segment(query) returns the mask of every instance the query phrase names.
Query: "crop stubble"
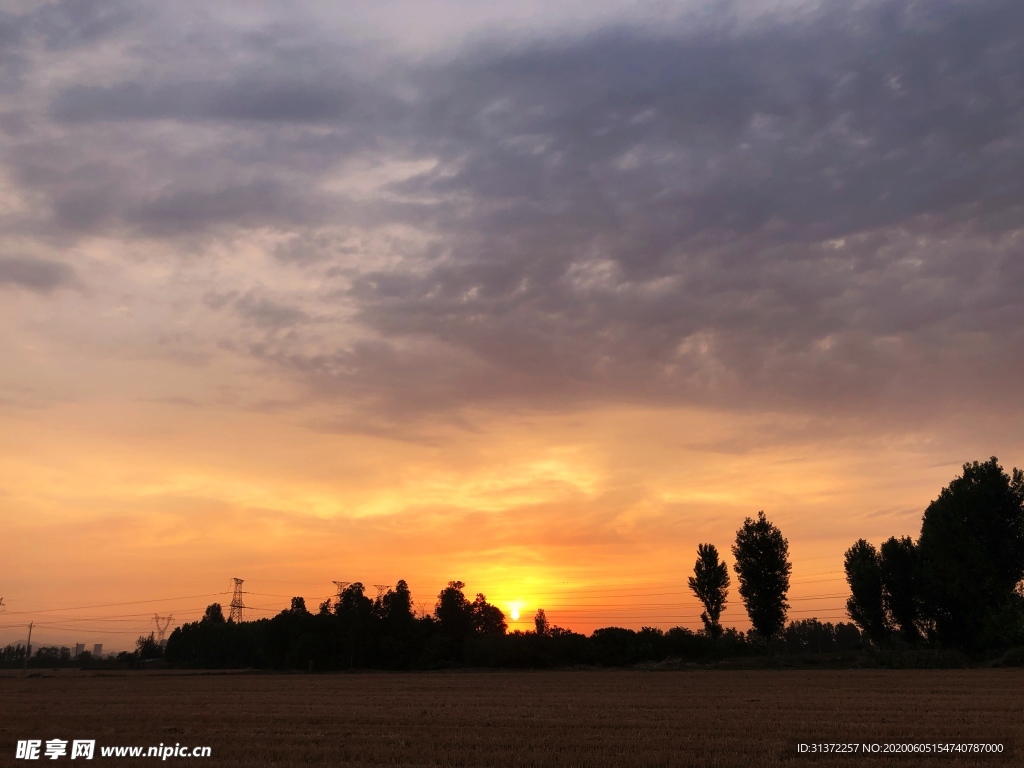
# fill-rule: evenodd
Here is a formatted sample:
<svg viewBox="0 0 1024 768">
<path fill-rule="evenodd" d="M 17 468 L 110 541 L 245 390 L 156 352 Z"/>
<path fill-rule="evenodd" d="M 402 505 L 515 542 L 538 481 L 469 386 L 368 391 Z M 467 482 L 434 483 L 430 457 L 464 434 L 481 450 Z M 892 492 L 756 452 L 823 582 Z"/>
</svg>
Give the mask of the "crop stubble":
<svg viewBox="0 0 1024 768">
<path fill-rule="evenodd" d="M 214 766 L 616 766 L 700 766 L 933 765 L 1004 765 L 1010 759 L 882 757 L 855 756 L 820 759 L 794 757 L 796 742 L 925 742 L 1019 740 L 1024 730 L 1024 670 L 899 671 L 698 671 L 446 672 L 398 674 L 267 675 L 129 674 L 109 676 L 78 674 L 24 679 L 14 675 L 0 678 L 0 764 L 13 763 L 15 740 L 29 738 L 96 739 L 98 745 L 185 744 L 211 746 L 213 759 L 168 759 L 168 763 Z M 100 760 L 94 763 L 155 764 L 156 760 Z"/>
</svg>

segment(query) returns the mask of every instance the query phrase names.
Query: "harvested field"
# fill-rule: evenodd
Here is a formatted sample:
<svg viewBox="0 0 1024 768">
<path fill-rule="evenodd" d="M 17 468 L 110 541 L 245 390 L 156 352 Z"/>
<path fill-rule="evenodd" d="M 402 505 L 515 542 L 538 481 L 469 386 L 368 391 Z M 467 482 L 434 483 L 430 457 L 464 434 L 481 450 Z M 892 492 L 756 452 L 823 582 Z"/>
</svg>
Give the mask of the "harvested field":
<svg viewBox="0 0 1024 768">
<path fill-rule="evenodd" d="M 167 763 L 218 766 L 628 766 L 998 765 L 1014 763 L 1014 758 L 833 756 L 829 758 L 796 757 L 796 742 L 902 742 L 1017 741 L 1024 733 L 1024 670 L 894 671 L 699 671 L 461 672 L 313 675 L 234 674 L 222 675 L 137 673 L 108 676 L 73 674 L 24 679 L 13 675 L 0 678 L 0 764 L 33 764 L 14 760 L 17 739 L 96 739 L 98 745 L 186 744 L 212 747 L 212 759 L 169 758 Z M 158 760 L 99 759 L 90 764 L 155 764 Z"/>
</svg>

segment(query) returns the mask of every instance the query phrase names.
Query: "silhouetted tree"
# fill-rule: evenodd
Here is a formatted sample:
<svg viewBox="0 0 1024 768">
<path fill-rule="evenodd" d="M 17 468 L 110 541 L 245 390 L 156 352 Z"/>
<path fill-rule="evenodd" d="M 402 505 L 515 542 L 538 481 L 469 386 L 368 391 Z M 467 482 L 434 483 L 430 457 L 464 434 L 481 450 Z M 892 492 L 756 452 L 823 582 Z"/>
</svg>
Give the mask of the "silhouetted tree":
<svg viewBox="0 0 1024 768">
<path fill-rule="evenodd" d="M 276 639 L 273 629 L 281 626 L 287 621 L 296 621 L 300 617 L 295 617 L 286 610 L 273 619 L 259 619 L 254 621 L 230 622 L 200 621 L 185 624 L 174 629 L 167 641 L 163 658 L 172 663 L 186 663 L 203 667 L 226 668 L 284 666 L 283 651 L 280 661 L 275 662 L 274 645 Z"/>
<path fill-rule="evenodd" d="M 835 630 L 837 650 L 842 651 L 847 651 L 858 650 L 861 646 L 861 634 L 855 623 L 839 622 L 836 626 L 836 632 Z"/>
<path fill-rule="evenodd" d="M 898 627 L 903 638 L 912 645 L 917 643 L 920 638 L 919 625 L 921 619 L 920 606 L 920 597 L 917 581 L 918 562 L 917 549 L 910 536 L 901 538 L 892 537 L 881 544 L 880 561 L 883 604 L 891 623 Z"/>
<path fill-rule="evenodd" d="M 720 621 L 721 612 L 726 604 L 730 582 L 727 565 L 724 561 L 720 562 L 717 548 L 712 544 L 698 544 L 698 558 L 694 567 L 694 576 L 689 578 L 688 583 L 691 590 L 705 608 L 701 616 L 707 635 L 716 639 L 721 636 L 722 628 Z"/>
<path fill-rule="evenodd" d="M 823 623 L 815 618 L 811 618 L 788 623 L 783 632 L 783 637 L 788 651 L 793 652 L 825 653 L 835 650 L 835 627 L 830 623 Z"/>
<path fill-rule="evenodd" d="M 737 533 L 736 542 L 732 549 L 735 560 L 734 566 L 740 582 L 739 591 L 749 617 L 756 631 L 765 638 L 770 638 L 779 632 L 785 623 L 788 606 L 786 599 L 792 567 L 788 559 L 788 541 L 782 536 L 781 531 L 767 520 L 763 511 L 759 511 L 757 520 L 747 518 Z"/>
<path fill-rule="evenodd" d="M 636 663 L 638 659 L 638 644 L 637 634 L 634 630 L 617 627 L 607 627 L 594 630 L 590 638 L 590 645 L 595 655 L 595 660 L 601 664 L 608 666 L 622 666 Z"/>
<path fill-rule="evenodd" d="M 412 607 L 411 593 L 405 580 L 399 580 L 394 590 L 390 590 L 382 597 L 382 615 L 386 621 L 393 623 L 407 623 L 415 619 Z"/>
<path fill-rule="evenodd" d="M 1017 468 L 1008 476 L 993 456 L 988 462 L 964 464 L 962 475 L 955 478 L 925 510 L 918 544 L 925 611 L 934 622 L 938 638 L 948 644 L 968 651 L 1022 641 L 1022 609 L 1020 595 L 1014 590 L 1024 577 L 1024 474 Z"/>
<path fill-rule="evenodd" d="M 309 615 L 309 612 L 306 607 L 304 598 L 300 596 L 290 598 L 291 602 L 289 612 L 296 615 Z"/>
<path fill-rule="evenodd" d="M 136 654 L 140 660 L 159 658 L 163 656 L 163 650 L 156 641 L 153 632 L 146 636 L 140 636 L 136 642 Z"/>
<path fill-rule="evenodd" d="M 875 644 L 882 644 L 892 632 L 883 601 L 882 569 L 880 556 L 875 547 L 864 539 L 860 539 L 846 551 L 844 563 L 846 577 L 851 593 L 847 601 L 847 614 Z"/>
<path fill-rule="evenodd" d="M 71 653 L 68 647 L 44 646 L 38 648 L 32 657 L 31 664 L 38 667 L 55 667 L 68 665 L 71 661 Z"/>
<path fill-rule="evenodd" d="M 434 611 L 434 615 L 438 622 L 440 631 L 448 637 L 461 639 L 467 637 L 473 630 L 472 608 L 463 592 L 465 585 L 462 581 L 450 581 L 447 586 L 439 593 L 438 598 Z"/>
<path fill-rule="evenodd" d="M 207 608 L 201 621 L 219 624 L 222 624 L 226 622 L 221 605 L 218 603 L 212 603 Z"/>
<path fill-rule="evenodd" d="M 355 582 L 346 586 L 340 595 L 336 607 L 336 615 L 339 622 L 339 634 L 342 645 L 346 649 L 350 668 L 356 667 L 357 659 L 361 665 L 368 646 L 368 642 L 373 619 L 373 603 L 364 593 L 364 585 L 360 582 Z"/>
<path fill-rule="evenodd" d="M 379 648 L 381 666 L 393 668 L 407 668 L 413 665 L 416 659 L 418 639 L 421 635 L 412 606 L 412 597 L 406 581 L 400 579 L 395 588 L 386 592 L 382 597 L 380 606 L 381 638 Z"/>
<path fill-rule="evenodd" d="M 783 633 L 787 650 L 795 652 L 812 653 L 826 653 L 830 652 L 856 650 L 859 645 L 860 633 L 855 625 L 841 622 L 834 626 L 831 622 L 822 623 L 816 617 L 788 623 Z"/>
<path fill-rule="evenodd" d="M 434 612 L 438 630 L 437 645 L 437 653 L 441 660 L 461 661 L 464 654 L 465 641 L 474 634 L 474 619 L 472 607 L 463 592 L 465 585 L 462 581 L 450 581 L 447 586 L 439 593 Z"/>
<path fill-rule="evenodd" d="M 549 626 L 546 614 L 543 608 L 539 608 L 535 616 L 534 621 L 537 634 L 542 636 L 548 633 Z"/>
<path fill-rule="evenodd" d="M 26 648 L 22 643 L 17 644 L 8 644 L 4 649 L 0 650 L 0 662 L 10 665 L 22 665 L 26 652 Z"/>
<path fill-rule="evenodd" d="M 507 630 L 507 624 L 503 613 L 498 607 L 488 603 L 483 593 L 478 593 L 470 608 L 474 632 L 479 635 L 504 634 Z"/>
<path fill-rule="evenodd" d="M 640 661 L 649 661 L 664 658 L 666 645 L 666 640 L 664 631 L 658 628 L 644 626 L 637 635 L 637 659 Z"/>
</svg>

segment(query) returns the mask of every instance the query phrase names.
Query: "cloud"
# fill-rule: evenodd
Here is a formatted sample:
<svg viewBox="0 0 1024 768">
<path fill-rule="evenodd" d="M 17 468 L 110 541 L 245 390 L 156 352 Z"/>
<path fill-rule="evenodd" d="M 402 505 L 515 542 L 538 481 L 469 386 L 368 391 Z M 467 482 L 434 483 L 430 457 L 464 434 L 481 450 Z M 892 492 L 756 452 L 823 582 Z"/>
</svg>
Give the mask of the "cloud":
<svg viewBox="0 0 1024 768">
<path fill-rule="evenodd" d="M 346 115 L 351 97 L 342 90 L 294 82 L 273 84 L 254 78 L 248 81 L 221 84 L 212 82 L 166 83 L 148 88 L 139 83 L 130 82 L 107 86 L 75 85 L 61 92 L 51 104 L 51 114 L 57 120 L 67 122 L 137 120 L 241 120 L 295 122 L 310 122 L 341 119 Z"/>
<path fill-rule="evenodd" d="M 114 2 L 59 0 L 41 5 L 24 20 L 32 33 L 41 37 L 49 51 L 60 50 L 95 44 L 127 30 L 144 16 L 144 12 L 135 4 L 118 0 Z"/>
<path fill-rule="evenodd" d="M 86 39 L 88 29 L 120 41 L 85 68 L 11 110 L 44 129 L 7 138 L 5 170 L 21 194 L 40 203 L 11 226 L 38 239 L 107 237 L 131 244 L 159 243 L 179 259 L 209 258 L 231 275 L 217 290 L 235 308 L 214 327 L 221 343 L 290 376 L 314 398 L 341 401 L 376 414 L 338 423 L 378 423 L 475 407 L 559 409 L 613 403 L 817 411 L 933 410 L 951 402 L 1012 404 L 1024 348 L 1020 217 L 1024 198 L 1024 5 L 1008 0 L 921 4 L 884 1 L 744 19 L 731 4 L 655 28 L 623 14 L 604 27 L 504 39 L 495 34 L 452 51 L 408 57 L 392 50 L 362 59 L 303 16 L 247 22 L 226 12 L 201 24 L 193 6 L 182 6 L 168 31 L 191 55 L 169 59 L 150 14 L 83 21 L 61 39 Z M 265 256 L 251 277 L 229 269 L 233 247 L 258 241 Z M 289 329 L 285 338 L 251 337 L 253 329 Z M 252 293 L 254 284 L 275 286 L 274 298 Z M 28 60 L 45 73 L 46 57 Z"/>
<path fill-rule="evenodd" d="M 71 267 L 58 262 L 33 258 L 8 258 L 0 257 L 0 287 L 18 287 L 42 294 L 47 294 L 61 288 L 77 287 L 79 282 L 75 272 Z"/>
<path fill-rule="evenodd" d="M 1008 377 L 1018 374 L 1021 271 L 1018 267 L 1024 97 L 1018 4 L 997 2 L 968 6 L 952 2 L 911 9 L 890 2 L 852 10 L 825 8 L 805 21 L 766 25 L 747 32 L 665 39 L 623 29 L 506 52 L 475 51 L 417 80 L 438 106 L 416 133 L 423 147 L 441 158 L 434 170 L 393 186 L 402 194 L 431 201 L 450 256 L 420 271 L 392 270 L 364 274 L 351 287 L 361 320 L 388 339 L 430 339 L 492 368 L 488 384 L 450 376 L 453 403 L 503 391 L 504 382 L 528 380 L 522 399 L 564 394 L 564 400 L 634 398 L 660 403 L 701 402 L 732 407 L 863 407 L 871 403 L 941 402 L 962 395 L 977 402 L 994 393 L 1006 398 Z M 380 374 L 366 361 L 365 376 L 386 386 L 399 379 Z M 983 356 L 990 370 L 976 377 Z"/>
<path fill-rule="evenodd" d="M 234 306 L 237 313 L 261 328 L 273 330 L 287 328 L 310 320 L 306 313 L 297 308 L 283 305 L 265 297 L 256 297 L 251 292 L 236 301 Z"/>
</svg>

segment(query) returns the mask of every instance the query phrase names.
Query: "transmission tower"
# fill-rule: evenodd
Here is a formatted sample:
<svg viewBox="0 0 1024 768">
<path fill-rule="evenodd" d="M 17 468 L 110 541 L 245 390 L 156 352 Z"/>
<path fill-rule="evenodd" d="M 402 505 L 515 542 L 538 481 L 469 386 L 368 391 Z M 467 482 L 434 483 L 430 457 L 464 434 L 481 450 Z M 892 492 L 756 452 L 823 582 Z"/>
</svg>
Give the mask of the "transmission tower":
<svg viewBox="0 0 1024 768">
<path fill-rule="evenodd" d="M 340 601 L 342 594 L 344 590 L 351 582 L 334 580 L 332 583 L 336 586 L 336 596 Z"/>
<path fill-rule="evenodd" d="M 170 624 L 173 619 L 173 614 L 164 617 L 154 614 L 154 620 L 157 631 L 158 643 L 162 648 L 165 644 L 165 633 Z"/>
<path fill-rule="evenodd" d="M 384 585 L 376 584 L 372 585 L 377 589 L 377 601 L 380 602 L 388 589 L 390 589 L 390 585 Z"/>
<path fill-rule="evenodd" d="M 242 613 L 244 606 L 242 597 L 243 593 L 242 589 L 243 579 L 233 578 L 234 588 L 232 600 L 230 606 L 229 620 L 235 623 L 241 623 L 242 619 Z"/>
</svg>

